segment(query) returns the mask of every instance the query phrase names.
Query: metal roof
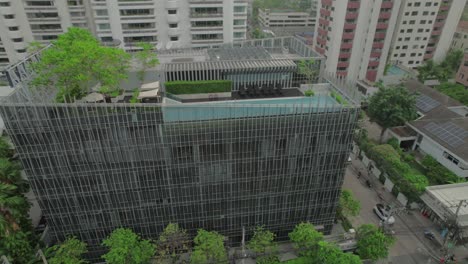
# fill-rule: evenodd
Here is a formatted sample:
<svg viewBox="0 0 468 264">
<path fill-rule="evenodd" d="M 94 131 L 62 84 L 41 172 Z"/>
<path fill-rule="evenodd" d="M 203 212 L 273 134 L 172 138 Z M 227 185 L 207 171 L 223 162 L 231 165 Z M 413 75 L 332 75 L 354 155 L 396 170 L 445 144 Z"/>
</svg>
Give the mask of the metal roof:
<svg viewBox="0 0 468 264">
<path fill-rule="evenodd" d="M 242 70 L 265 69 L 265 70 L 286 69 L 294 70 L 298 66 L 291 60 L 274 60 L 268 59 L 270 60 L 246 60 L 232 61 L 234 60 L 218 61 L 195 62 L 189 63 L 171 63 L 163 65 L 166 72 L 189 71 L 212 70 L 233 70 L 237 71 Z"/>
</svg>

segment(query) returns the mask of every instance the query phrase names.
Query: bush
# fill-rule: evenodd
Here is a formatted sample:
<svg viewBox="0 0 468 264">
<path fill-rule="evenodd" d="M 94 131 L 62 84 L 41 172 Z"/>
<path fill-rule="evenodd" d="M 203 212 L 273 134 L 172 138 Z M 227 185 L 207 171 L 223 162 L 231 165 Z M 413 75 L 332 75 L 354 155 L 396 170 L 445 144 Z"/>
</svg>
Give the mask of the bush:
<svg viewBox="0 0 468 264">
<path fill-rule="evenodd" d="M 342 96 L 334 91 L 332 91 L 330 95 L 330 96 L 336 100 L 339 104 L 346 105 L 348 104 L 346 100 L 342 98 Z"/>
<path fill-rule="evenodd" d="M 166 82 L 165 85 L 167 93 L 176 94 L 188 94 L 209 93 L 215 93 L 230 92 L 232 85 L 232 81 L 228 80 L 213 80 L 211 81 L 180 81 Z"/>
<path fill-rule="evenodd" d="M 387 144 L 392 146 L 395 150 L 399 151 L 400 149 L 400 145 L 398 139 L 397 139 L 393 137 L 387 141 Z"/>
<path fill-rule="evenodd" d="M 459 181 L 459 177 L 449 170 L 442 165 L 430 155 L 426 155 L 422 160 L 422 164 L 425 168 L 426 172 L 426 174 L 431 183 L 437 185 L 451 183 Z"/>
<path fill-rule="evenodd" d="M 306 90 L 304 93 L 305 96 L 309 97 L 313 97 L 314 95 L 314 91 L 309 89 L 310 90 Z"/>
</svg>

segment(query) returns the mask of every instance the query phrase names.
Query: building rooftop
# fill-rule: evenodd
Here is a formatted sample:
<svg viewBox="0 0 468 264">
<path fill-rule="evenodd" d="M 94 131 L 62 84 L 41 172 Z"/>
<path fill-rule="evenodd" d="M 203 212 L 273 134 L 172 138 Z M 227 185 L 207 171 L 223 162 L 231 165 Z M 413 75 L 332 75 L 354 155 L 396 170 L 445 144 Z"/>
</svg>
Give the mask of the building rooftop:
<svg viewBox="0 0 468 264">
<path fill-rule="evenodd" d="M 442 207 L 450 212 L 450 213 L 455 214 L 460 201 L 468 201 L 468 183 L 460 183 L 458 184 L 453 184 L 441 185 L 426 187 L 426 193 L 420 198 L 427 204 L 442 218 L 448 217 L 447 216 L 445 211 L 436 209 Z M 463 226 L 468 226 L 468 207 L 465 202 L 465 204 L 461 206 L 458 215 L 459 224 Z"/>
<path fill-rule="evenodd" d="M 426 86 L 415 80 L 405 82 L 407 89 L 418 94 L 416 108 L 423 116 L 417 120 L 409 122 L 409 126 L 430 138 L 451 152 L 464 160 L 468 160 L 468 117 L 461 110 L 466 107 L 457 101 L 443 94 L 432 88 Z"/>
</svg>

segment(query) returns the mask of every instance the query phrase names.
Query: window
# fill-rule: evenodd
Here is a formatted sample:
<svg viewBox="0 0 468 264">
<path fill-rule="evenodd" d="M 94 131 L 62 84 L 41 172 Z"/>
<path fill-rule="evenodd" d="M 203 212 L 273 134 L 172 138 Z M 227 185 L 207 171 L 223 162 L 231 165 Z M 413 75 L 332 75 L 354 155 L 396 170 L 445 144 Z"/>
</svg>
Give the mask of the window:
<svg viewBox="0 0 468 264">
<path fill-rule="evenodd" d="M 23 38 L 13 38 L 12 41 L 15 42 L 22 42 L 23 40 Z"/>
<path fill-rule="evenodd" d="M 54 5 L 53 1 L 26 1 L 26 4 L 29 6 L 52 6 Z"/>
<path fill-rule="evenodd" d="M 236 26 L 241 26 L 245 25 L 245 20 L 236 19 L 233 21 L 233 25 Z"/>
<path fill-rule="evenodd" d="M 113 40 L 113 38 L 111 37 L 101 37 L 101 41 L 104 42 L 112 42 Z"/>
<path fill-rule="evenodd" d="M 407 33 L 412 33 L 413 31 L 413 29 L 407 29 Z"/>
<path fill-rule="evenodd" d="M 414 61 L 410 61 L 407 63 L 411 64 L 414 64 Z"/>
<path fill-rule="evenodd" d="M 405 53 L 401 53 L 400 56 L 401 57 L 405 57 L 407 55 Z"/>
<path fill-rule="evenodd" d="M 168 14 L 170 15 L 174 15 L 177 14 L 177 10 L 173 9 L 169 9 L 171 10 L 168 10 Z"/>
<path fill-rule="evenodd" d="M 410 20 L 409 23 L 411 25 L 415 24 L 415 20 Z"/>
<path fill-rule="evenodd" d="M 107 10 L 103 9 L 99 9 L 97 10 L 96 11 L 96 16 L 108 16 L 108 14 Z"/>
<path fill-rule="evenodd" d="M 175 36 L 171 36 L 170 39 L 172 41 L 178 41 L 179 39 L 179 37 Z"/>
<path fill-rule="evenodd" d="M 106 23 L 104 24 L 98 24 L 98 28 L 101 30 L 106 30 L 110 29 L 110 24 Z"/>
<path fill-rule="evenodd" d="M 178 26 L 178 24 L 176 23 L 173 23 L 169 24 L 169 27 L 172 28 L 177 28 Z"/>
<path fill-rule="evenodd" d="M 18 53 L 26 53 L 26 49 L 20 49 L 15 51 Z"/>
<path fill-rule="evenodd" d="M 0 7 L 5 7 L 10 6 L 10 3 L 8 2 L 0 2 Z"/>
<path fill-rule="evenodd" d="M 7 19 L 13 19 L 16 17 L 12 14 L 8 14 L 10 15 L 4 15 L 4 18 Z"/>
<path fill-rule="evenodd" d="M 453 163 L 457 165 L 459 164 L 459 160 L 454 157 L 451 155 L 444 151 L 443 156 L 447 159 Z"/>
<path fill-rule="evenodd" d="M 424 5 L 427 7 L 431 6 L 431 2 L 428 2 Z"/>
<path fill-rule="evenodd" d="M 422 4 L 420 2 L 416 2 L 414 6 L 417 7 L 418 7 Z"/>
<path fill-rule="evenodd" d="M 245 38 L 245 32 L 234 32 L 234 38 Z"/>
<path fill-rule="evenodd" d="M 13 27 L 12 27 L 7 28 L 11 31 L 18 31 L 19 29 L 19 27 L 15 26 Z"/>
<path fill-rule="evenodd" d="M 234 13 L 245 13 L 246 11 L 246 7 L 244 6 L 235 6 L 234 9 Z"/>
<path fill-rule="evenodd" d="M 129 16 L 146 15 L 152 15 L 154 11 L 155 10 L 145 9 L 128 9 L 124 10 L 120 10 L 120 15 L 123 16 Z"/>
<path fill-rule="evenodd" d="M 421 33 L 425 30 L 424 29 L 420 29 L 422 28 L 418 29 L 419 30 L 416 32 Z"/>
<path fill-rule="evenodd" d="M 417 16 L 418 15 L 418 11 L 413 11 L 412 13 L 411 11 L 411 16 Z"/>
<path fill-rule="evenodd" d="M 424 11 L 422 14 L 424 15 L 422 16 L 426 16 L 430 14 L 429 13 L 428 11 Z"/>
</svg>

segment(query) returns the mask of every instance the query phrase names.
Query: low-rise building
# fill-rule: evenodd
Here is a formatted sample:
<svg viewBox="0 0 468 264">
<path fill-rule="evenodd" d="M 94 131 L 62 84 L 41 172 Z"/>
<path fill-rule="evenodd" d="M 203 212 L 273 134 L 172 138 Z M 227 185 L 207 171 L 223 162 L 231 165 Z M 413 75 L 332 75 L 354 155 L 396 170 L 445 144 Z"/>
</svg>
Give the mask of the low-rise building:
<svg viewBox="0 0 468 264">
<path fill-rule="evenodd" d="M 290 34 L 301 32 L 309 32 L 314 30 L 316 22 L 316 14 L 311 12 L 310 10 L 301 10 L 271 9 L 259 9 L 259 13 L 258 17 L 260 25 L 263 29 L 267 29 L 272 31 L 279 35 Z"/>
<path fill-rule="evenodd" d="M 410 91 L 418 94 L 416 106 L 419 116 L 419 118 L 406 124 L 407 129 L 403 130 L 400 128 L 392 128 L 388 130 L 389 137 L 394 137 L 398 139 L 402 146 L 406 146 L 418 151 L 424 155 L 428 154 L 435 158 L 441 164 L 460 177 L 468 177 L 468 108 L 457 101 L 437 91 L 414 80 L 410 80 L 404 84 Z"/>
<path fill-rule="evenodd" d="M 441 185 L 426 187 L 426 192 L 420 197 L 424 204 L 423 210 L 423 214 L 427 216 L 436 223 L 440 225 L 444 230 L 447 226 L 447 222 L 450 222 L 450 219 L 456 219 L 456 222 L 461 232 L 458 232 L 459 239 L 464 240 L 468 239 L 468 206 L 466 206 L 468 202 L 468 183 L 462 183 L 456 184 Z"/>
<path fill-rule="evenodd" d="M 456 82 L 465 86 L 468 87 L 468 54 L 466 53 L 465 53 L 463 61 L 460 65 L 460 66 L 456 75 Z"/>
</svg>

